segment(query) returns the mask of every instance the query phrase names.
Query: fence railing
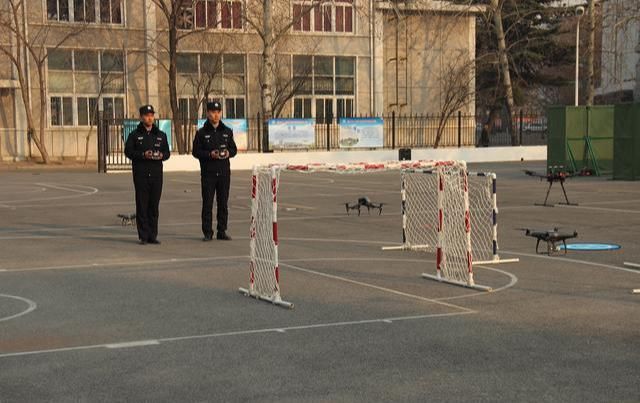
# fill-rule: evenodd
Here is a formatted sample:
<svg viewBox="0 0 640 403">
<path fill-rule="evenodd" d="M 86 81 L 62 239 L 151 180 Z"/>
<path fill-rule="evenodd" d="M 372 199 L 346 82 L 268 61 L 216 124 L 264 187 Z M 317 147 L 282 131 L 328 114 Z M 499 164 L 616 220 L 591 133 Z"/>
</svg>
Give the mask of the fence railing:
<svg viewBox="0 0 640 403">
<path fill-rule="evenodd" d="M 494 119 L 488 122 L 485 117 L 458 113 L 446 119 L 438 115 L 398 115 L 394 113 L 383 115 L 383 135 L 382 148 L 388 149 L 405 148 L 434 148 L 438 142 L 438 147 L 465 147 L 474 146 L 481 147 L 523 145 L 545 145 L 548 131 L 546 116 L 520 111 L 513 116 L 513 134 L 504 120 Z M 128 169 L 130 163 L 124 155 L 124 131 L 130 128 L 122 119 L 100 119 L 98 127 L 98 147 L 99 169 Z M 298 150 L 340 150 L 340 119 L 333 117 L 313 118 L 314 140 L 313 145 Z M 247 118 L 247 152 L 260 152 L 285 151 L 277 146 L 270 147 L 268 141 L 268 126 L 259 114 L 256 116 Z M 175 153 L 181 148 L 185 152 L 190 154 L 194 137 L 198 128 L 196 120 L 173 120 L 172 125 L 172 145 Z M 178 141 L 183 141 L 183 147 L 179 147 Z M 181 134 L 179 139 L 176 134 L 178 130 Z"/>
<path fill-rule="evenodd" d="M 439 133 L 438 147 L 491 146 L 532 145 L 546 145 L 547 121 L 545 115 L 527 114 L 521 112 L 513 116 L 515 135 L 515 142 L 505 121 L 495 120 L 489 124 L 488 141 L 483 143 L 482 133 L 486 118 L 473 115 L 455 114 L 446 120 L 437 115 L 397 115 L 393 113 L 381 116 L 383 120 L 383 148 L 434 148 Z M 331 117 L 314 118 L 315 141 L 313 145 L 301 150 L 339 150 L 340 131 L 339 118 Z M 266 126 L 260 114 L 247 118 L 247 139 L 248 151 L 256 152 L 277 151 L 282 150 L 276 147 L 270 151 L 265 136 Z M 173 124 L 179 124 L 184 134 L 189 153 L 197 127 L 195 121 L 177 121 Z"/>
</svg>

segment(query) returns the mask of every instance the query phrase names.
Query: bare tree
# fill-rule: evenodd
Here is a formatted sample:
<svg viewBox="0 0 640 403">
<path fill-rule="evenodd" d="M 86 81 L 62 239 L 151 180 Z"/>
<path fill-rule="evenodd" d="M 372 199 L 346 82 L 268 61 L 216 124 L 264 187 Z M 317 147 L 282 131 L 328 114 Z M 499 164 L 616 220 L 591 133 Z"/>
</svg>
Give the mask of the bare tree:
<svg viewBox="0 0 640 403">
<path fill-rule="evenodd" d="M 595 54 L 596 50 L 595 46 L 596 38 L 596 8 L 595 6 L 596 0 L 588 0 L 589 35 L 587 49 L 587 94 L 586 105 L 593 105 L 595 93 Z"/>
<path fill-rule="evenodd" d="M 99 78 L 98 89 L 95 105 L 89 107 L 90 116 L 88 116 L 89 122 L 89 127 L 85 136 L 85 150 L 83 162 L 84 166 L 88 163 L 88 159 L 91 137 L 100 122 L 97 121 L 99 114 L 99 105 L 102 100 L 102 97 L 111 85 L 119 81 L 121 78 L 121 74 L 114 74 L 103 62 L 102 67 L 103 69 Z M 134 72 L 139 69 L 143 68 L 145 63 L 144 60 L 141 60 L 135 64 L 127 63 L 127 71 L 130 73 Z M 121 50 L 124 57 L 127 53 L 125 43 Z M 131 59 L 125 58 L 126 61 Z"/>
<path fill-rule="evenodd" d="M 191 94 L 192 98 L 195 102 L 192 106 L 192 116 L 201 110 L 212 95 L 221 95 L 221 83 L 223 71 L 223 50 L 217 50 L 207 54 L 208 59 L 206 63 L 202 62 L 202 68 L 199 75 L 189 75 L 188 79 L 186 83 L 191 89 Z M 186 130 L 186 137 L 190 139 L 193 132 L 193 122 L 185 118 L 185 116 L 181 116 L 183 128 Z"/>
<path fill-rule="evenodd" d="M 50 158 L 46 145 L 46 124 L 48 92 L 46 82 L 46 66 L 48 58 L 48 51 L 57 49 L 84 31 L 85 24 L 75 24 L 72 29 L 59 30 L 54 33 L 52 25 L 46 24 L 27 27 L 27 0 L 6 0 L 5 5 L 0 10 L 0 41 L 0 52 L 6 56 L 15 69 L 20 87 L 22 100 L 27 120 L 28 137 L 35 143 L 44 163 L 49 163 Z M 29 79 L 30 63 L 32 61 L 37 74 L 39 98 L 38 106 L 33 106 L 32 91 Z M 36 130 L 35 113 L 39 116 L 39 126 Z M 35 108 L 36 112 L 31 108 Z"/>
<path fill-rule="evenodd" d="M 637 56 L 636 71 L 636 75 L 634 93 L 634 101 L 636 102 L 640 102 L 640 32 L 638 32 L 637 45 L 636 43 L 635 51 L 638 57 Z"/>
<path fill-rule="evenodd" d="M 312 56 L 307 56 L 301 57 L 304 61 L 299 64 L 295 64 L 291 55 L 276 52 L 271 74 L 273 78 L 273 95 L 271 98 L 271 109 L 274 117 L 280 117 L 286 107 L 291 99 L 300 93 L 303 88 L 310 83 L 312 72 Z M 304 54 L 311 55 L 315 52 L 315 47 L 308 49 Z M 262 89 L 263 83 L 260 76 L 259 83 Z"/>
<path fill-rule="evenodd" d="M 452 55 L 448 58 L 440 77 L 439 76 L 441 101 L 441 111 L 439 116 L 434 148 L 438 148 L 443 134 L 446 127 L 457 112 L 462 110 L 467 107 L 474 98 L 475 89 L 473 85 L 475 74 L 475 60 L 471 59 L 466 52 L 458 52 L 457 56 Z"/>
<path fill-rule="evenodd" d="M 599 3 L 602 16 L 602 62 L 601 67 L 602 83 L 608 95 L 622 92 L 625 88 L 625 83 L 631 81 L 635 78 L 636 85 L 632 96 L 635 101 L 640 101 L 640 58 L 634 66 L 631 62 L 633 53 L 640 54 L 640 33 L 638 27 L 640 23 L 640 2 L 632 0 L 608 2 Z M 625 96 L 624 101 L 631 100 Z"/>
<path fill-rule="evenodd" d="M 260 38 L 262 51 L 262 60 L 259 79 L 261 85 L 262 111 L 265 121 L 273 117 L 274 93 L 276 74 L 279 69 L 276 60 L 276 48 L 280 41 L 289 34 L 293 26 L 311 12 L 315 8 L 332 2 L 325 0 L 300 0 L 296 2 L 300 7 L 300 12 L 292 15 L 289 1 L 267 0 L 248 0 L 244 18 L 248 26 L 254 30 Z"/>
<path fill-rule="evenodd" d="M 503 22 L 502 7 L 504 2 L 501 0 L 491 0 L 490 3 L 494 24 L 494 28 L 497 39 L 498 47 L 498 55 L 499 69 L 503 87 L 507 111 L 507 126 L 511 135 L 511 139 L 512 145 L 516 145 L 518 141 L 518 137 L 514 125 L 512 117 L 515 107 L 509 60 L 508 57 L 508 52 Z"/>
<path fill-rule="evenodd" d="M 216 21 L 207 21 L 204 27 L 196 27 L 194 19 L 194 12 L 198 3 L 205 4 L 200 0 L 152 0 L 153 4 L 159 9 L 167 24 L 168 34 L 167 44 L 165 48 L 169 59 L 168 66 L 165 66 L 169 74 L 169 80 L 168 82 L 171 112 L 174 118 L 179 116 L 178 93 L 178 78 L 177 65 L 178 49 L 180 42 L 189 36 L 200 33 L 208 32 L 217 28 L 220 22 L 217 18 L 218 13 L 214 13 Z M 178 153 L 183 154 L 187 152 L 188 148 L 187 142 L 180 125 L 176 125 L 175 130 L 175 134 Z M 225 34 L 218 32 L 218 40 L 223 40 Z M 156 42 L 161 46 L 161 41 Z"/>
</svg>

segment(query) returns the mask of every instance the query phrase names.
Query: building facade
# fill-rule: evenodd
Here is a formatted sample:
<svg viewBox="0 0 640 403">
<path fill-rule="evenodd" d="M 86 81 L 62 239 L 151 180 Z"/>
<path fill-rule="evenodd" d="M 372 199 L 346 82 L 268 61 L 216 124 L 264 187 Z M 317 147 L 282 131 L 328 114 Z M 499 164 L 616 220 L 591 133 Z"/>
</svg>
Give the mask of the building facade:
<svg viewBox="0 0 640 403">
<path fill-rule="evenodd" d="M 261 2 L 254 0 L 196 0 L 175 18 L 179 37 L 176 60 L 178 116 L 171 116 L 169 84 L 169 22 L 163 10 L 152 0 L 33 0 L 19 13 L 19 30 L 4 29 L 19 38 L 3 35 L 0 44 L 14 55 L 30 53 L 19 36 L 27 37 L 31 48 L 41 51 L 40 63 L 32 56 L 17 65 L 8 57 L 0 57 L 0 159 L 17 160 L 39 155 L 27 135 L 26 103 L 31 110 L 35 127 L 39 127 L 41 94 L 45 94 L 45 143 L 52 158 L 96 158 L 95 111 L 99 109 L 108 119 L 136 118 L 139 105 L 152 103 L 161 117 L 192 120 L 202 116 L 204 99 L 222 100 L 226 118 L 254 118 L 262 109 L 261 74 L 263 46 L 249 13 Z M 437 114 L 442 110 L 446 93 L 452 82 L 462 80 L 470 89 L 468 98 L 459 109 L 467 115 L 475 112 L 474 97 L 475 21 L 482 8 L 456 5 L 439 1 L 412 1 L 338 0 L 327 2 L 304 0 L 274 0 L 274 20 L 281 29 L 275 46 L 274 85 L 274 113 L 279 117 L 379 116 L 393 112 L 400 114 Z M 23 89 L 17 73 L 19 68 L 24 72 L 28 103 L 23 101 Z M 3 14 L 8 15 L 8 1 L 2 0 Z M 38 73 L 38 63 L 42 65 L 42 77 Z"/>
<path fill-rule="evenodd" d="M 608 0 L 603 3 L 602 62 L 602 79 L 601 86 L 596 90 L 599 103 L 640 102 L 640 3 L 636 0 Z"/>
</svg>

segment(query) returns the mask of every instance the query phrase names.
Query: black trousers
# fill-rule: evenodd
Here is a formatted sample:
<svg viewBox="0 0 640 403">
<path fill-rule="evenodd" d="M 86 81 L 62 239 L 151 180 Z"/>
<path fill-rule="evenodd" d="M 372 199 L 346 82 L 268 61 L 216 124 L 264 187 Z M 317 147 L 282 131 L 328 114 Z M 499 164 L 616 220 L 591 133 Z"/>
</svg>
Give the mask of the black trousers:
<svg viewBox="0 0 640 403">
<path fill-rule="evenodd" d="M 201 175 L 202 209 L 202 231 L 205 237 L 213 237 L 212 220 L 212 210 L 214 197 L 216 198 L 217 206 L 217 232 L 224 232 L 227 230 L 228 214 L 228 203 L 230 184 L 230 175 L 221 174 L 217 177 L 215 173 L 213 174 Z"/>
<path fill-rule="evenodd" d="M 157 239 L 158 231 L 159 205 L 162 191 L 163 181 L 162 176 L 148 176 L 136 175 L 134 179 L 136 206 L 136 221 L 139 239 L 145 241 L 152 241 Z"/>
</svg>

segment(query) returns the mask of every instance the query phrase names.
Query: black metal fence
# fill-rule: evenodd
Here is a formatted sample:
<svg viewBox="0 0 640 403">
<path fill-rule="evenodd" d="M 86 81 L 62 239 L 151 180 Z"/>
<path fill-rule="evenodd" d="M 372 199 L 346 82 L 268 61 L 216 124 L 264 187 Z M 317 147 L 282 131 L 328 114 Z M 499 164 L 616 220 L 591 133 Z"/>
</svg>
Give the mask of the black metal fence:
<svg viewBox="0 0 640 403">
<path fill-rule="evenodd" d="M 441 147 L 483 147 L 533 145 L 545 145 L 548 131 L 546 116 L 518 111 L 512 118 L 514 130 L 510 130 L 506 121 L 498 118 L 489 121 L 484 117 L 459 113 L 446 119 L 439 115 L 397 115 L 393 113 L 383 116 L 383 149 L 406 148 L 426 148 Z M 98 148 L 99 170 L 103 172 L 107 170 L 125 170 L 130 168 L 130 162 L 124 155 L 124 132 L 132 128 L 123 120 L 99 119 L 98 130 Z M 315 140 L 313 145 L 298 151 L 319 150 L 340 150 L 339 137 L 339 118 L 330 117 L 314 118 Z M 247 119 L 247 152 L 274 152 L 286 151 L 275 146 L 269 147 L 267 124 L 259 114 Z M 198 129 L 196 121 L 174 120 L 172 124 L 172 148 L 176 153 L 180 150 L 190 154 L 194 135 Z"/>
</svg>

